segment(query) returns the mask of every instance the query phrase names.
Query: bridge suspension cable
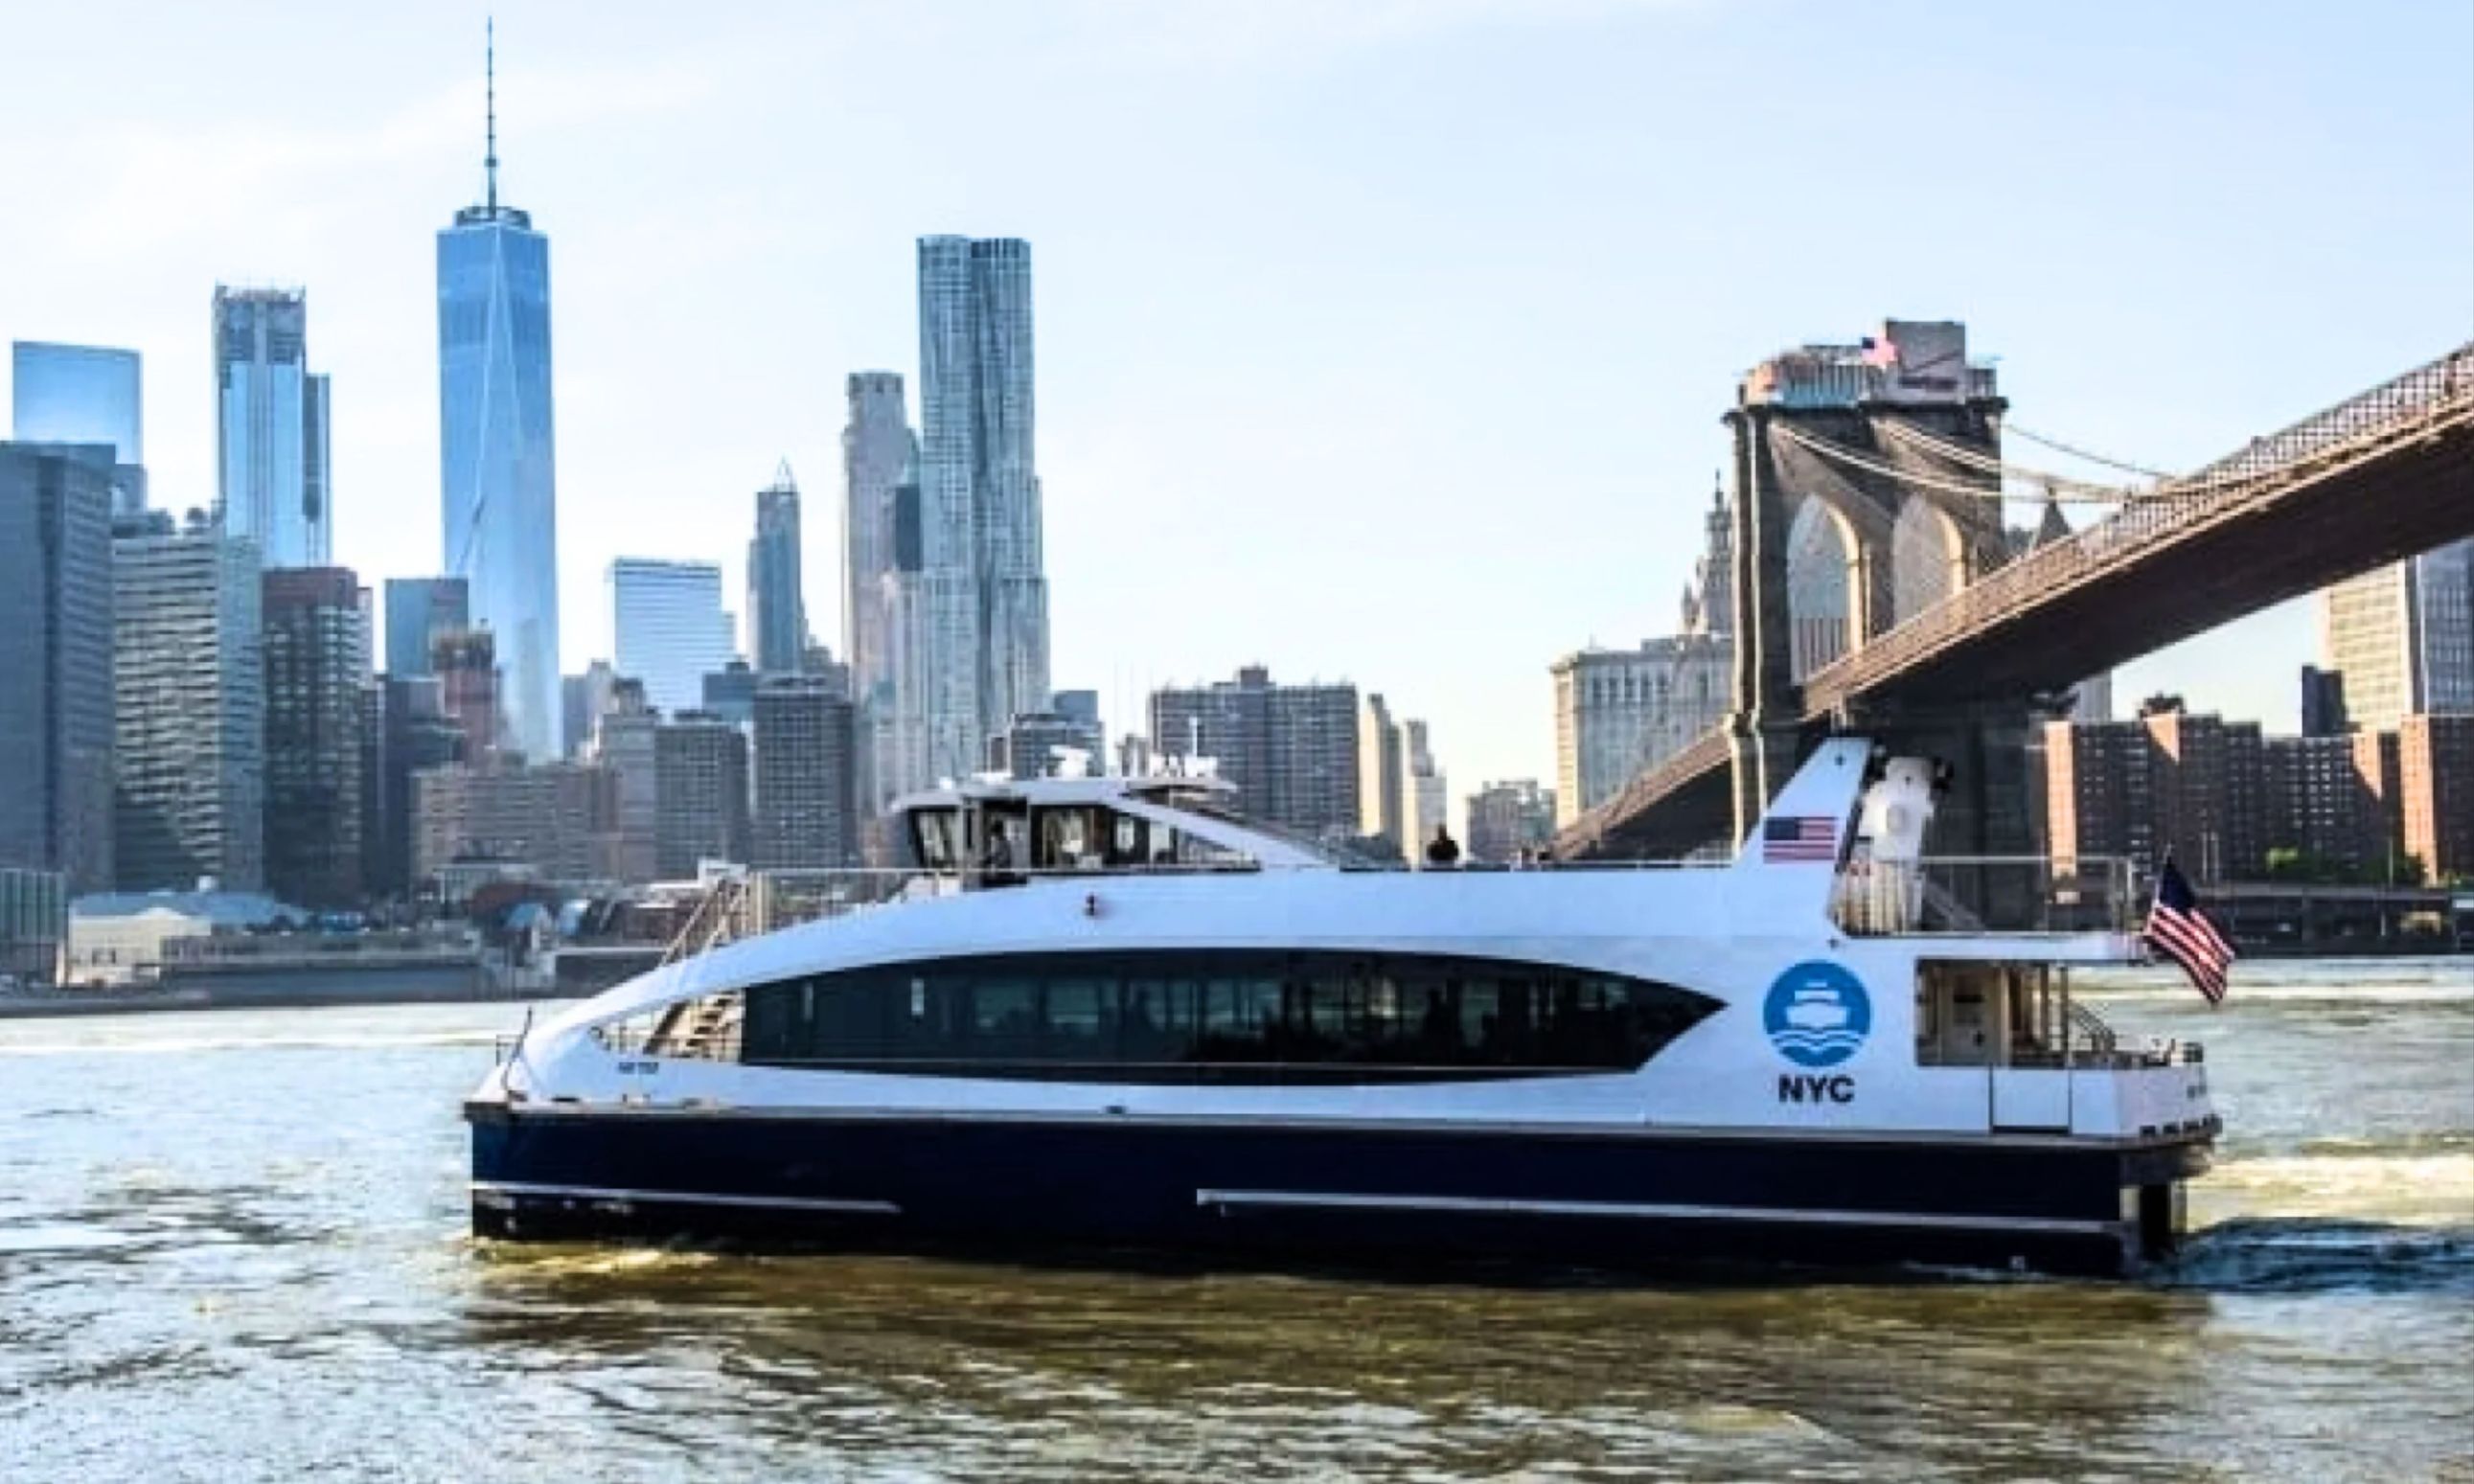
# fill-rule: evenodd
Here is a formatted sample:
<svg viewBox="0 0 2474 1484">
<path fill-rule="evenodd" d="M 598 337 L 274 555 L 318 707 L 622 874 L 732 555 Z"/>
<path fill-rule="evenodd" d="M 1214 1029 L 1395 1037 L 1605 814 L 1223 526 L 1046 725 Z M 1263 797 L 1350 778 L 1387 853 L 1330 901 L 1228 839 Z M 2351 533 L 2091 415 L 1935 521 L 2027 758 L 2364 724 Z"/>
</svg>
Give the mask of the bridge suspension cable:
<svg viewBox="0 0 2474 1484">
<path fill-rule="evenodd" d="M 2167 480 L 2176 477 L 2168 473 L 2111 458 L 2040 434 L 2013 422 L 2006 422 L 2001 426 L 2005 435 L 2014 435 L 2057 452 L 2103 467 L 2156 480 Z"/>
<path fill-rule="evenodd" d="M 1834 443 L 1807 435 L 1785 423 L 1774 423 L 1769 426 L 1790 441 L 1824 458 L 1898 482 L 1969 499 L 2009 502 L 2042 501 L 2048 498 L 2065 503 L 2116 504 L 2138 498 L 2130 491 L 2061 481 L 2045 487 L 2035 494 L 2010 495 L 1998 486 L 1977 485 L 1897 468 Z"/>
<path fill-rule="evenodd" d="M 1974 448 L 1926 432 L 1908 424 L 1892 421 L 1879 425 L 1893 440 L 1997 475 L 2035 486 L 2045 492 L 2056 494 L 2066 491 L 2089 502 L 2120 502 L 2137 498 L 2138 492 L 2122 487 L 2099 484 L 2007 462 Z"/>
</svg>

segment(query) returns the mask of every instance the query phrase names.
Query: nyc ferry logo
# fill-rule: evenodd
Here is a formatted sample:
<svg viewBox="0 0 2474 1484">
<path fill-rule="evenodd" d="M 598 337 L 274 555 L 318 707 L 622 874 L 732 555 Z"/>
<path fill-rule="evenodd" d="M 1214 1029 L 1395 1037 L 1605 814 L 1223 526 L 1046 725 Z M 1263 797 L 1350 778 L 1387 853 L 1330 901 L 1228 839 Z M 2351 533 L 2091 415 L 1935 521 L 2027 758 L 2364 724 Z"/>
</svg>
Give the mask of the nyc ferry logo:
<svg viewBox="0 0 2474 1484">
<path fill-rule="evenodd" d="M 1763 1004 L 1763 1030 L 1781 1055 L 1795 1065 L 1818 1071 L 1844 1063 L 1861 1048 L 1871 1030 L 1870 999 L 1859 981 L 1845 967 L 1823 961 L 1808 961 L 1789 968 L 1773 983 Z M 1843 1076 L 1787 1075 L 1780 1077 L 1779 1095 L 1781 1102 L 1849 1103 L 1855 1094 L 1853 1077 Z"/>
</svg>

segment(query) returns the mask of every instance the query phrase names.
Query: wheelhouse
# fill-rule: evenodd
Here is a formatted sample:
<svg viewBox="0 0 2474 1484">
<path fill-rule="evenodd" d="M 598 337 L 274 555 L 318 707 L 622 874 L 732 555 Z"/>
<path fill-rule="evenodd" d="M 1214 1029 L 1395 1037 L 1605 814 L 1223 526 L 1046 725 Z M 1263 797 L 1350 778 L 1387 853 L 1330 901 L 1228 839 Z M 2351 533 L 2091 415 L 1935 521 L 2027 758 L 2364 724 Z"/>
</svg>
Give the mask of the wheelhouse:
<svg viewBox="0 0 2474 1484">
<path fill-rule="evenodd" d="M 1213 871 L 1354 865 L 1337 847 L 1238 817 L 1232 811 L 1238 790 L 1223 778 L 1196 772 L 1140 778 L 1079 777 L 1011 780 L 991 778 L 907 796 L 893 805 L 906 865 L 979 886 L 1015 885 L 1030 877 L 1154 870 Z"/>
</svg>

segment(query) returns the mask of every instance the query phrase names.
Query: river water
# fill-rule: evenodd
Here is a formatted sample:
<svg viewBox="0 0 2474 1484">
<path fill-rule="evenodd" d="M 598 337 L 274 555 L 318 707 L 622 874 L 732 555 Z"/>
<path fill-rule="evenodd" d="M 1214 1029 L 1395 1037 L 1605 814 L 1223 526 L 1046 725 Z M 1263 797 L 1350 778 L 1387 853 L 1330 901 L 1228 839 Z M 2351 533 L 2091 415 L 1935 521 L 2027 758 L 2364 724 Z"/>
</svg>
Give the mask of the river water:
<svg viewBox="0 0 2474 1484">
<path fill-rule="evenodd" d="M 2117 1028 L 2204 1040 L 2226 1130 L 2219 1171 L 2193 1189 L 2197 1240 L 2173 1270 L 2132 1286 L 1943 1275 L 1864 1283 L 1790 1275 L 1759 1287 L 1573 1281 L 1516 1288 L 1406 1285 L 1316 1277 L 1112 1275 L 931 1262 L 478 1245 L 467 1236 L 460 1098 L 519 1015 L 504 1007 L 406 1007 L 0 1022 L 0 1477 L 11 1479 L 2474 1479 L 2474 961 L 2244 966 L 2222 1011 L 2162 975 L 2126 975 L 2104 993 Z"/>
</svg>

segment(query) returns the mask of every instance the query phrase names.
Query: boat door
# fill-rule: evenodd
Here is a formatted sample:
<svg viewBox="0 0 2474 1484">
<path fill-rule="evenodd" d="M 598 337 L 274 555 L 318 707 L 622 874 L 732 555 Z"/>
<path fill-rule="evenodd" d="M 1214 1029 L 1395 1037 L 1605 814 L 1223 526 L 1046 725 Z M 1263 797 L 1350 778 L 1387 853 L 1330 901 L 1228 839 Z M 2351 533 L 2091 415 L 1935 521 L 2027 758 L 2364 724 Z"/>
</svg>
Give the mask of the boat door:
<svg viewBox="0 0 2474 1484">
<path fill-rule="evenodd" d="M 2047 965 L 2009 963 L 1995 967 L 1996 981 L 1989 988 L 1993 1001 L 1997 1052 L 1993 1073 L 1993 1128 L 2000 1129 L 2067 1131 L 2072 1125 L 2070 1073 L 2059 1054 L 2060 1033 L 2067 1020 L 2066 981 L 2057 996 L 2054 974 Z"/>
<path fill-rule="evenodd" d="M 2051 999 L 2051 985 L 2041 966 L 1973 961 L 1926 961 L 1918 964 L 1917 1054 L 1920 1066 L 1982 1069 L 1987 1125 L 1990 1129 L 2067 1129 L 2070 1124 L 2069 1081 L 2059 1058 L 2045 1055 L 2047 1027 L 2061 1024 L 2061 1008 Z"/>
</svg>

